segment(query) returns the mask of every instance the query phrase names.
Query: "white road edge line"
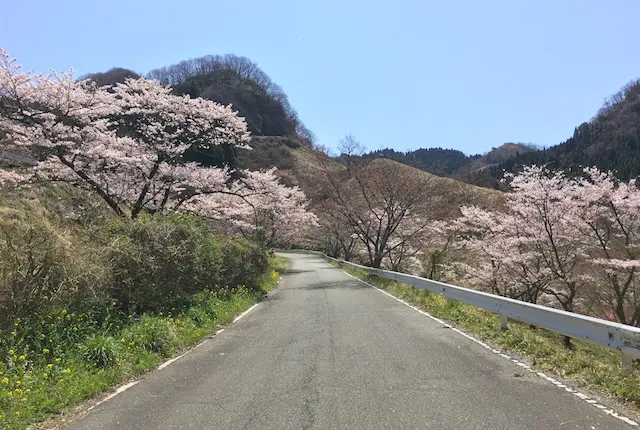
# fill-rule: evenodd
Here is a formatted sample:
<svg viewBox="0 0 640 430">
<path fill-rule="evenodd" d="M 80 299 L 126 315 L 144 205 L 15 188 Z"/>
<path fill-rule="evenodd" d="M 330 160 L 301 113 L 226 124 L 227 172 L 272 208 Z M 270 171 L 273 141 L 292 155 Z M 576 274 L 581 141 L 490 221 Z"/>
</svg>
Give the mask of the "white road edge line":
<svg viewBox="0 0 640 430">
<path fill-rule="evenodd" d="M 89 408 L 88 408 L 87 412 L 90 411 L 101 404 L 111 399 L 121 393 L 134 386 L 140 382 L 140 380 L 136 380 L 136 381 L 131 382 L 121 386 L 114 392 L 108 396 L 101 400 L 96 403 Z"/>
<path fill-rule="evenodd" d="M 532 373 L 537 375 L 560 388 L 564 388 L 568 392 L 572 394 L 576 397 L 597 408 L 606 414 L 614 417 L 634 427 L 639 427 L 639 423 L 623 415 L 604 405 L 598 404 L 597 401 L 578 391 L 565 385 L 551 377 L 541 372 L 536 371 L 526 364 L 514 359 L 501 351 L 493 348 L 485 343 L 466 333 L 454 327 L 442 320 L 381 289 L 341 269 L 340 270 L 345 274 L 407 306 L 427 317 L 437 322 L 470 340 L 482 346 L 497 355 L 511 361 Z"/>
<path fill-rule="evenodd" d="M 257 303 L 255 304 L 245 311 L 243 312 L 234 319 L 232 323 L 234 323 L 236 322 L 245 316 L 249 313 L 259 305 L 259 303 Z"/>
<path fill-rule="evenodd" d="M 136 385 L 142 381 L 142 378 L 125 384 L 117 388 L 116 391 L 92 405 L 86 410 L 86 414 L 98 406 L 120 394 Z M 161 370 L 198 348 L 207 342 L 211 338 L 208 338 L 178 356 L 172 358 L 162 363 L 154 369 L 144 373 L 145 374 L 154 370 Z M 260 304 L 256 303 L 248 309 L 236 317 L 232 322 L 232 324 L 244 317 Z M 217 336 L 225 330 L 223 327 L 214 332 L 213 336 Z"/>
</svg>

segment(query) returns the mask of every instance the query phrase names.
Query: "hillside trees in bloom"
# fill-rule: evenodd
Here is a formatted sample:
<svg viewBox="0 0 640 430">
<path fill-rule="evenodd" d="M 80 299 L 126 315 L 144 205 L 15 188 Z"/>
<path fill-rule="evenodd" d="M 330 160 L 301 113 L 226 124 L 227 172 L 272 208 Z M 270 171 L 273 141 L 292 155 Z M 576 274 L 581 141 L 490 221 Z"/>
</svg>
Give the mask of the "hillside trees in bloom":
<svg viewBox="0 0 640 430">
<path fill-rule="evenodd" d="M 638 285 L 638 272 L 640 268 L 640 192 L 634 184 L 620 183 L 610 172 L 602 172 L 595 168 L 585 169 L 586 176 L 578 180 L 577 194 L 579 226 L 580 232 L 589 248 L 589 261 L 591 269 L 596 277 L 595 281 L 603 287 L 590 290 L 590 298 L 599 313 L 612 312 L 621 323 L 637 326 L 640 322 L 640 285 Z"/>
<path fill-rule="evenodd" d="M 186 162 L 183 156 L 189 148 L 207 149 L 222 145 L 248 149 L 250 137 L 244 120 L 229 106 L 224 106 L 209 100 L 174 95 L 169 87 L 145 78 L 129 78 L 115 86 L 99 87 L 92 81 L 75 81 L 71 72 L 65 74 L 24 72 L 4 50 L 0 50 L 0 135 L 3 150 L 27 151 L 39 161 L 35 167 L 22 175 L 23 180 L 68 182 L 96 193 L 120 216 L 137 217 L 142 211 L 157 212 L 217 208 L 217 213 L 224 217 L 224 203 L 235 197 L 234 205 L 227 205 L 235 217 L 252 212 L 246 208 L 260 208 L 261 218 L 272 210 L 272 217 L 288 217 L 289 230 L 294 230 L 300 214 L 306 211 L 306 199 L 300 190 L 289 189 L 275 180 L 253 178 L 253 173 L 245 172 L 243 179 L 238 182 L 232 180 L 231 172 L 222 168 L 202 166 L 194 162 Z M 18 174 L 3 171 L 0 177 L 2 183 L 17 182 Z M 298 202 L 297 210 L 282 210 L 280 200 Z M 241 191 L 251 189 L 252 201 Z M 256 196 L 262 196 L 263 201 L 258 204 Z M 256 224 L 254 209 L 251 223 Z M 244 213 L 237 208 L 245 205 Z M 267 194 L 271 200 L 266 204 Z"/>
<path fill-rule="evenodd" d="M 457 236 L 456 245 L 471 251 L 470 262 L 452 264 L 463 268 L 467 282 L 494 293 L 535 303 L 541 300 L 559 305 L 563 310 L 591 313 L 601 316 L 611 312 L 621 323 L 637 325 L 640 314 L 637 297 L 640 292 L 636 273 L 640 267 L 640 191 L 634 186 L 618 182 L 611 173 L 605 173 L 593 168 L 585 169 L 584 175 L 576 178 L 532 165 L 510 179 L 511 192 L 506 194 L 506 211 L 489 211 L 474 207 L 462 207 L 462 216 L 457 221 Z"/>
<path fill-rule="evenodd" d="M 216 199 L 193 199 L 186 207 L 194 212 L 223 221 L 233 230 L 246 238 L 250 238 L 267 247 L 280 246 L 300 242 L 311 229 L 317 225 L 317 217 L 308 208 L 309 203 L 304 193 L 297 187 L 286 187 L 280 183 L 276 167 L 268 170 L 239 172 L 241 177 Z"/>
<path fill-rule="evenodd" d="M 0 169 L 0 188 L 4 185 L 17 183 L 23 180 L 23 176 L 17 173 L 10 171 Z"/>
</svg>

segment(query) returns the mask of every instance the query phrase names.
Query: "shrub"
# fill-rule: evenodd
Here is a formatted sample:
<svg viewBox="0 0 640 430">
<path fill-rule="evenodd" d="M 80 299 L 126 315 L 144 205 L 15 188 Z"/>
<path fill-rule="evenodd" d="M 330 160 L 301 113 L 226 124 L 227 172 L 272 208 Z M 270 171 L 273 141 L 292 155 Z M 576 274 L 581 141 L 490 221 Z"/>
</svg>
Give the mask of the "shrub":
<svg viewBox="0 0 640 430">
<path fill-rule="evenodd" d="M 94 334 L 87 339 L 80 347 L 81 354 L 88 363 L 99 368 L 112 366 L 117 363 L 118 355 L 118 345 L 112 336 L 110 336 L 103 334 Z"/>
<path fill-rule="evenodd" d="M 213 320 L 215 316 L 211 315 L 204 310 L 196 307 L 192 307 L 187 311 L 186 316 L 192 320 L 194 324 L 198 327 L 202 327 L 208 322 Z"/>
<path fill-rule="evenodd" d="M 199 247 L 203 246 L 200 236 L 204 233 L 194 217 L 174 215 L 166 216 L 159 215 L 153 216 L 143 215 L 134 220 L 118 220 L 109 227 L 109 237 L 114 238 L 108 253 L 112 271 L 109 293 L 116 301 L 120 309 L 126 312 L 141 313 L 149 311 L 159 311 L 182 305 L 187 297 L 199 289 L 196 277 L 198 262 L 195 258 Z"/>
<path fill-rule="evenodd" d="M 269 266 L 268 254 L 265 250 L 256 245 L 243 240 L 234 240 L 230 239 L 222 243 L 221 279 L 226 280 L 226 285 L 234 287 L 240 285 L 255 286 L 259 283 L 257 281 L 265 272 Z"/>
<path fill-rule="evenodd" d="M 242 284 L 253 285 L 258 278 L 268 268 L 268 257 L 265 251 L 243 240 L 220 240 L 204 220 L 196 216 L 172 214 L 168 215 L 143 215 L 134 220 L 117 220 L 108 229 L 108 236 L 112 241 L 108 253 L 112 270 L 109 293 L 116 300 L 118 308 L 124 312 L 139 314 L 146 312 L 157 312 L 183 309 L 193 294 L 206 289 L 220 290 Z"/>
<path fill-rule="evenodd" d="M 145 314 L 136 323 L 125 330 L 124 338 L 126 343 L 153 352 L 157 353 L 165 357 L 170 355 L 181 346 L 176 331 L 175 324 L 170 320 Z"/>
<path fill-rule="evenodd" d="M 101 266 L 90 259 L 96 253 L 88 252 L 79 252 L 76 245 L 59 230 L 47 222 L 45 218 L 34 215 L 29 215 L 22 211 L 0 207 L 0 328 L 8 326 L 15 318 L 44 312 L 48 309 L 61 305 L 65 306 L 96 296 L 105 276 Z"/>
</svg>

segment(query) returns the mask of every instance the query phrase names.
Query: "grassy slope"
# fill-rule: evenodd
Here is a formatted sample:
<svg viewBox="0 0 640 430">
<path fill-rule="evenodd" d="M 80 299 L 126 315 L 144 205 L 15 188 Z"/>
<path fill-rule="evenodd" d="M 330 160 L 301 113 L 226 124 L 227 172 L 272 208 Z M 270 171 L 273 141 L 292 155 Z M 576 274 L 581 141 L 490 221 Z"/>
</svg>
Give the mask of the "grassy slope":
<svg viewBox="0 0 640 430">
<path fill-rule="evenodd" d="M 636 412 L 640 412 L 640 368 L 636 365 L 631 373 L 627 375 L 623 373 L 618 352 L 583 341 L 573 341 L 574 347 L 572 351 L 562 346 L 562 336 L 543 329 L 533 329 L 528 325 L 511 321 L 508 332 L 500 331 L 500 321 L 498 315 L 455 300 L 450 300 L 441 295 L 418 289 L 412 286 L 381 278 L 370 276 L 364 272 L 348 268 L 343 268 L 348 272 L 379 287 L 387 292 L 416 306 L 439 318 L 443 319 L 479 338 L 502 349 L 523 356 L 534 369 L 554 374 L 582 387 L 586 387 L 604 395 L 623 402 Z"/>
<path fill-rule="evenodd" d="M 313 196 L 317 194 L 317 188 L 323 181 L 317 180 L 326 174 L 324 169 L 334 172 L 345 169 L 340 163 L 306 147 L 288 148 L 290 156 L 288 163 L 291 167 L 280 171 L 286 183 L 298 185 L 307 194 Z M 437 188 L 448 191 L 447 195 L 454 198 L 445 204 L 450 205 L 445 212 L 458 214 L 457 207 L 461 204 L 494 207 L 501 205 L 503 192 L 473 185 L 451 178 L 438 176 L 410 166 L 404 165 L 407 170 L 413 174 L 419 175 L 437 184 Z M 394 161 L 386 159 L 376 159 L 371 163 L 395 163 Z"/>
<path fill-rule="evenodd" d="M 220 298 L 212 294 L 202 294 L 202 298 L 182 315 L 144 315 L 115 333 L 109 333 L 109 337 L 114 343 L 117 356 L 112 365 L 99 368 L 90 365 L 79 355 L 57 357 L 45 366 L 28 370 L 24 364 L 31 357 L 14 355 L 13 360 L 15 367 L 10 374 L 0 376 L 0 429 L 21 429 L 32 423 L 46 419 L 60 412 L 127 380 L 153 369 L 164 360 L 197 343 L 223 325 L 230 323 L 236 315 L 248 308 L 276 286 L 282 272 L 286 269 L 287 262 L 275 255 L 271 262 L 271 269 L 260 282 L 259 288 L 253 290 L 241 289 Z M 58 319 L 73 319 L 73 315 L 62 313 Z"/>
</svg>

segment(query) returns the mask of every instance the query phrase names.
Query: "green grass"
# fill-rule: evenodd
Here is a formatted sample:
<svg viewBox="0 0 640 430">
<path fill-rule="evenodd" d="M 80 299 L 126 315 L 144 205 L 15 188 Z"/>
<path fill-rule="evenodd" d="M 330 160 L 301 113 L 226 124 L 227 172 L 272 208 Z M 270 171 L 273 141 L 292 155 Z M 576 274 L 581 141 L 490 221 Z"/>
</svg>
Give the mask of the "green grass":
<svg viewBox="0 0 640 430">
<path fill-rule="evenodd" d="M 512 352 L 525 358 L 534 369 L 556 375 L 569 381 L 578 386 L 585 387 L 623 402 L 636 411 L 640 411 L 640 370 L 636 364 L 630 374 L 624 374 L 620 362 L 620 354 L 616 351 L 583 341 L 572 340 L 573 350 L 566 349 L 562 343 L 563 336 L 541 329 L 532 328 L 528 325 L 511 321 L 507 331 L 500 331 L 500 319 L 498 315 L 456 300 L 450 300 L 439 294 L 379 277 L 369 275 L 365 272 L 343 267 L 344 270 L 426 311 L 432 315 L 447 321 L 465 331 L 503 350 Z"/>
<path fill-rule="evenodd" d="M 277 285 L 280 275 L 287 267 L 286 260 L 274 255 L 271 260 L 269 271 L 260 279 L 259 284 L 250 288 L 240 287 L 221 293 L 202 291 L 195 296 L 191 306 L 179 315 L 145 314 L 116 327 L 88 333 L 79 342 L 73 350 L 62 352 L 55 356 L 32 356 L 27 348 L 20 351 L 10 350 L 6 363 L 0 363 L 0 429 L 23 429 L 32 423 L 44 420 L 60 412 L 140 374 L 153 369 L 164 360 L 195 344 L 222 325 L 230 323 L 237 314 L 247 309 Z M 64 324 L 72 328 L 72 332 L 85 332 L 84 320 L 63 310 L 48 326 L 42 326 L 42 341 L 46 341 L 47 333 L 55 332 L 56 325 Z M 21 328 L 17 326 L 13 333 L 19 332 Z M 15 324 L 29 324 L 27 320 Z"/>
</svg>

